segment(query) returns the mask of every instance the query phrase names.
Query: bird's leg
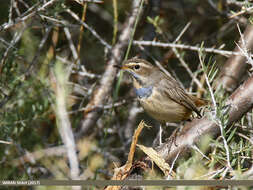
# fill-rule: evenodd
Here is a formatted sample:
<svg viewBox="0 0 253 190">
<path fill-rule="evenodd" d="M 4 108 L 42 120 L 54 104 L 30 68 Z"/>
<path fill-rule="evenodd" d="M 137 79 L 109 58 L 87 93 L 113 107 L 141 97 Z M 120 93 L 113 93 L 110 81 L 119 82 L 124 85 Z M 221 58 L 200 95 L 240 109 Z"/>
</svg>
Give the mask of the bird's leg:
<svg viewBox="0 0 253 190">
<path fill-rule="evenodd" d="M 160 146 L 162 143 L 162 135 L 163 131 L 162 124 L 160 124 L 159 127 L 159 131 L 158 131 L 156 136 L 153 142 L 153 147 Z"/>
<path fill-rule="evenodd" d="M 175 147 L 176 145 L 177 147 L 177 142 L 176 141 L 178 134 L 179 132 L 180 134 L 180 126 L 179 128 L 178 124 L 172 133 L 169 138 L 166 139 L 167 149 L 169 153 L 171 148 L 171 147 L 174 142 Z"/>
<path fill-rule="evenodd" d="M 173 132 L 171 136 L 172 140 L 172 141 L 175 145 L 176 147 L 177 145 L 177 143 L 176 143 L 178 132 L 180 132 L 180 128 L 176 128 Z"/>
<path fill-rule="evenodd" d="M 159 145 L 163 144 L 162 143 L 162 134 L 163 130 L 161 125 L 160 123 L 159 130 Z"/>
</svg>

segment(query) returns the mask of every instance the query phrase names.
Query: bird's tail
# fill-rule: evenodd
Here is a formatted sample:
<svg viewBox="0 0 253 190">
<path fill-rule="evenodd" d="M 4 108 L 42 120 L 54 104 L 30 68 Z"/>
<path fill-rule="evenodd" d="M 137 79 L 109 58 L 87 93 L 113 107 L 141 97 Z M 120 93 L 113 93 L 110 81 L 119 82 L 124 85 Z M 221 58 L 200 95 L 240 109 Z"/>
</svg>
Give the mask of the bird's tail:
<svg viewBox="0 0 253 190">
<path fill-rule="evenodd" d="M 195 104 L 197 107 L 201 107 L 209 104 L 211 102 L 209 101 L 204 99 L 198 98 L 194 96 L 192 96 Z"/>
</svg>

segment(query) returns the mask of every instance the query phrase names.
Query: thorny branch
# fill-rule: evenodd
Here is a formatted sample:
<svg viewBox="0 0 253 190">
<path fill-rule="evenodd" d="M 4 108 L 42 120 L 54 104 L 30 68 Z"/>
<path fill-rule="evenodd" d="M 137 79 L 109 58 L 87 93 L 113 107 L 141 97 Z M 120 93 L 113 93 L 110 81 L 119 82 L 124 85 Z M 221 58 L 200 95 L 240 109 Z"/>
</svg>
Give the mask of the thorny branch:
<svg viewBox="0 0 253 190">
<path fill-rule="evenodd" d="M 240 49 L 237 45 L 234 51 L 237 54 L 233 54 L 226 62 L 222 68 L 222 69 L 218 77 L 216 84 L 216 86 L 221 85 L 228 91 L 231 92 L 238 86 L 243 78 L 244 74 L 245 75 L 248 64 L 246 62 L 246 58 L 240 50 Z M 253 27 L 250 25 L 248 25 L 244 32 L 243 36 L 244 40 L 241 38 L 238 45 L 242 48 L 243 43 L 241 42 L 245 41 L 246 43 L 245 47 L 248 51 L 252 51 L 253 49 Z"/>
</svg>

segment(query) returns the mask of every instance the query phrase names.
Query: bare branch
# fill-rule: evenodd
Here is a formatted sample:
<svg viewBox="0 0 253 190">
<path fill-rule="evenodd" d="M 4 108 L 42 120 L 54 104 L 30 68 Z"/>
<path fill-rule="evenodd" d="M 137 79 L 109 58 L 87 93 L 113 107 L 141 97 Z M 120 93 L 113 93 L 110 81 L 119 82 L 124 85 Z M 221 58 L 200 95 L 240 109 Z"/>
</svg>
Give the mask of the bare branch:
<svg viewBox="0 0 253 190">
<path fill-rule="evenodd" d="M 86 2 L 93 3 L 104 3 L 104 1 L 100 0 L 73 0 L 76 2 L 82 5 L 84 5 L 82 4 Z"/>
<path fill-rule="evenodd" d="M 217 80 L 216 81 L 216 86 L 222 85 L 227 91 L 231 92 L 239 85 L 245 74 L 248 65 L 246 62 L 246 57 L 242 54 L 240 50 L 237 45 L 234 51 L 237 54 L 233 54 L 226 62 L 222 68 L 222 69 Z M 247 42 L 245 47 L 248 51 L 252 51 L 253 47 L 253 27 L 250 25 L 248 25 L 244 32 L 243 37 L 245 42 Z M 243 47 L 242 44 L 243 40 L 241 39 L 239 43 L 239 47 Z"/>
<path fill-rule="evenodd" d="M 186 49 L 194 51 L 198 51 L 198 53 L 201 49 L 200 47 L 187 45 L 181 44 L 171 43 L 167 43 L 152 41 L 138 41 L 134 40 L 133 43 L 135 45 L 150 46 L 166 48 L 171 48 Z M 235 52 L 223 50 L 221 50 L 213 48 L 206 48 L 204 46 L 202 50 L 205 52 L 219 54 L 224 56 L 237 55 L 241 55 L 241 53 L 239 52 Z"/>
<path fill-rule="evenodd" d="M 52 80 L 56 85 L 55 91 L 56 99 L 56 103 L 55 107 L 57 116 L 58 124 L 58 129 L 60 133 L 63 142 L 67 151 L 67 154 L 70 165 L 70 175 L 71 179 L 79 179 L 79 166 L 78 159 L 76 151 L 76 146 L 74 136 L 72 132 L 71 124 L 68 115 L 67 111 L 66 94 L 67 96 L 66 87 L 66 83 L 68 78 L 69 77 L 64 74 L 63 75 L 63 70 L 58 64 L 58 67 L 56 67 L 56 76 L 52 76 Z"/>
<path fill-rule="evenodd" d="M 97 32 L 84 22 L 77 16 L 79 15 L 77 15 L 72 11 L 69 9 L 65 10 L 76 20 L 82 25 L 90 31 L 101 43 L 109 49 L 113 48 L 110 46 L 112 45 L 109 45 L 106 41 L 102 39 L 103 38 L 99 36 Z"/>
<path fill-rule="evenodd" d="M 69 30 L 69 28 L 65 27 L 64 26 L 64 31 L 69 43 L 69 46 L 73 56 L 74 60 L 80 62 L 77 50 L 76 49 L 72 39 L 71 34 Z"/>
<path fill-rule="evenodd" d="M 49 1 L 36 9 L 34 12 L 33 10 L 30 14 L 29 12 L 35 8 L 38 4 L 38 3 L 36 4 L 28 10 L 27 10 L 25 14 L 27 13 L 28 14 L 22 17 L 19 17 L 13 21 L 12 21 L 8 23 L 4 23 L 4 24 L 0 26 L 0 31 L 6 30 L 11 27 L 12 27 L 17 24 L 21 22 L 23 22 L 32 17 L 36 15 L 37 12 L 43 11 L 54 3 L 57 0 L 51 0 Z"/>
<path fill-rule="evenodd" d="M 249 7 L 245 9 L 244 9 L 239 12 L 235 14 L 230 16 L 230 18 L 233 18 L 240 15 L 247 13 L 252 13 L 253 6 L 252 6 L 250 7 Z"/>
<path fill-rule="evenodd" d="M 251 68 L 253 68 L 253 61 L 251 55 L 251 54 L 247 48 L 247 47 L 246 43 L 247 44 L 241 32 L 239 25 L 237 23 L 237 27 L 241 38 L 241 43 L 242 47 L 241 47 L 236 43 L 237 46 L 241 52 L 245 57 L 247 61 L 247 63 L 251 65 Z"/>
</svg>

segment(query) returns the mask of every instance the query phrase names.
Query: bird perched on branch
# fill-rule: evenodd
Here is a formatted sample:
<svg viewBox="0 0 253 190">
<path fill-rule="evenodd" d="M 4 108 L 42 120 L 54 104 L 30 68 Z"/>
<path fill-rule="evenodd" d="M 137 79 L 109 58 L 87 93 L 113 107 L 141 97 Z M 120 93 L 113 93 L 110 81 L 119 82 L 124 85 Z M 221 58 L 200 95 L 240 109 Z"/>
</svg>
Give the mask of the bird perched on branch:
<svg viewBox="0 0 253 190">
<path fill-rule="evenodd" d="M 133 85 L 135 89 L 136 94 L 140 103 L 146 112 L 152 117 L 162 123 L 169 122 L 178 122 L 188 120 L 193 112 L 196 112 L 199 117 L 201 117 L 198 107 L 205 105 L 207 102 L 192 95 L 186 93 L 184 89 L 180 87 L 177 81 L 172 77 L 167 75 L 157 67 L 153 65 L 147 61 L 142 59 L 133 58 L 124 62 L 121 69 L 127 71 L 131 76 L 133 80 Z"/>
</svg>

